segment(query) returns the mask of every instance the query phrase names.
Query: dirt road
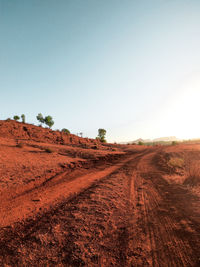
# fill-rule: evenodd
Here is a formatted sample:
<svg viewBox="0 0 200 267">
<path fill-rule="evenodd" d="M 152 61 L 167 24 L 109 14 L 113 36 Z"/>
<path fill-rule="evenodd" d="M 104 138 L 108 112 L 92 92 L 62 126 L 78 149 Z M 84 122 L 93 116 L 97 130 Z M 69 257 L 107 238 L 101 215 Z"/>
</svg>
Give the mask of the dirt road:
<svg viewBox="0 0 200 267">
<path fill-rule="evenodd" d="M 154 148 L 127 155 L 114 163 L 101 166 L 81 174 L 68 175 L 63 174 L 37 188 L 33 188 L 17 195 L 11 195 L 7 198 L 1 198 L 0 241 L 0 266 L 122 266 L 123 266 L 181 266 L 200 266 L 200 201 L 182 186 L 173 183 L 169 184 L 163 177 L 163 173 L 156 168 L 156 163 L 152 160 L 161 148 Z"/>
</svg>

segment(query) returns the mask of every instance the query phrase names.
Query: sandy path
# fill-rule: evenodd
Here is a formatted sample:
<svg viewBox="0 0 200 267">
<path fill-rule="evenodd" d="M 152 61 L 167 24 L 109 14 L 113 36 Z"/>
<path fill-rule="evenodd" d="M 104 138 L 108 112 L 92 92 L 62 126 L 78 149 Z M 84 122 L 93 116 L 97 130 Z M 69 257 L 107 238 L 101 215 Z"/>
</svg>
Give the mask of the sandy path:
<svg viewBox="0 0 200 267">
<path fill-rule="evenodd" d="M 152 158 L 157 151 L 148 150 L 137 155 L 133 155 L 120 163 L 105 170 L 98 171 L 86 177 L 80 177 L 70 182 L 78 189 L 80 185 L 80 193 L 70 199 L 66 199 L 61 202 L 55 202 L 51 209 L 44 210 L 35 217 L 14 224 L 5 228 L 1 228 L 0 235 L 1 239 L 0 246 L 0 262 L 2 266 L 107 266 L 180 266 L 200 266 L 199 254 L 200 248 L 200 211 L 193 208 L 198 206 L 199 200 L 193 196 L 184 188 L 179 185 L 169 184 L 162 178 L 162 174 L 152 165 Z M 53 191 L 58 185 L 60 190 L 64 189 L 63 180 L 57 179 L 50 187 Z"/>
</svg>

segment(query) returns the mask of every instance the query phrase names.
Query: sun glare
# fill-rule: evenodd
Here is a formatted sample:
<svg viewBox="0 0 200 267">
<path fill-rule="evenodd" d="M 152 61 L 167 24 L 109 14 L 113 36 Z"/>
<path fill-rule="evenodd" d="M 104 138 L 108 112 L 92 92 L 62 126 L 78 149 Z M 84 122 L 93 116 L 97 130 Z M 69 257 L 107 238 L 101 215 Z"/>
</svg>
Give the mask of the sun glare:
<svg viewBox="0 0 200 267">
<path fill-rule="evenodd" d="M 199 103 L 200 99 L 200 80 L 194 77 L 187 81 L 182 85 L 178 91 L 178 93 L 173 96 L 167 109 L 165 115 L 168 121 L 168 125 L 172 132 L 179 137 L 185 139 L 192 138 L 196 138 L 200 137 L 200 119 L 198 115 L 200 114 L 200 107 Z"/>
<path fill-rule="evenodd" d="M 184 139 L 200 138 L 200 120 L 199 116 L 200 112 L 200 80 L 196 75 L 192 75 L 187 79 L 176 85 L 176 88 L 174 88 L 174 92 L 159 111 L 153 120 L 154 126 L 149 125 L 149 129 L 156 129 L 157 136 L 176 136 L 177 138 Z"/>
</svg>

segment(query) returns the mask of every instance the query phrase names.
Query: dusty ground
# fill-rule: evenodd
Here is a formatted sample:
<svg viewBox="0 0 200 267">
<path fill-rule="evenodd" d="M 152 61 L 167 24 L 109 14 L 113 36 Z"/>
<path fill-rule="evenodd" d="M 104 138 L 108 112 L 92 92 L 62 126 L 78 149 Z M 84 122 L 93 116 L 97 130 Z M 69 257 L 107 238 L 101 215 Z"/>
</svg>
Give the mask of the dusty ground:
<svg viewBox="0 0 200 267">
<path fill-rule="evenodd" d="M 0 204 L 0 266 L 135 266 L 200 266 L 200 201 L 199 188 L 200 174 L 198 166 L 200 159 L 200 145 L 182 145 L 163 147 L 126 146 L 109 146 L 96 149 L 84 148 L 67 144 L 59 144 L 51 143 L 52 153 L 47 153 L 45 149 L 50 143 L 27 140 L 23 147 L 16 147 L 16 139 L 7 139 L 3 136 L 0 140 L 1 187 Z"/>
</svg>

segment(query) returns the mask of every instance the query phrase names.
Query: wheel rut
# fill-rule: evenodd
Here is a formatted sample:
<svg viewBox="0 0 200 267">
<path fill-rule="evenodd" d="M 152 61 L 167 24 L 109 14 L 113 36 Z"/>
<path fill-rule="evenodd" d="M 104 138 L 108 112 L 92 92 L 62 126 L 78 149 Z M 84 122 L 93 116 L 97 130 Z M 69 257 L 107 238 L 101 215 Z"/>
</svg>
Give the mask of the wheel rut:
<svg viewBox="0 0 200 267">
<path fill-rule="evenodd" d="M 82 190 L 69 199 L 64 199 L 45 211 L 39 213 L 34 217 L 21 221 L 0 230 L 0 262 L 2 266 L 103 266 L 108 267 L 113 266 L 120 267 L 125 266 L 130 267 L 141 266 L 176 266 L 180 267 L 199 266 L 200 234 L 198 214 L 187 208 L 186 203 L 191 204 L 198 200 L 193 198 L 182 189 L 169 184 L 162 178 L 162 174 L 152 167 L 151 159 L 157 151 L 148 149 L 124 162 L 111 172 L 84 186 Z"/>
</svg>

